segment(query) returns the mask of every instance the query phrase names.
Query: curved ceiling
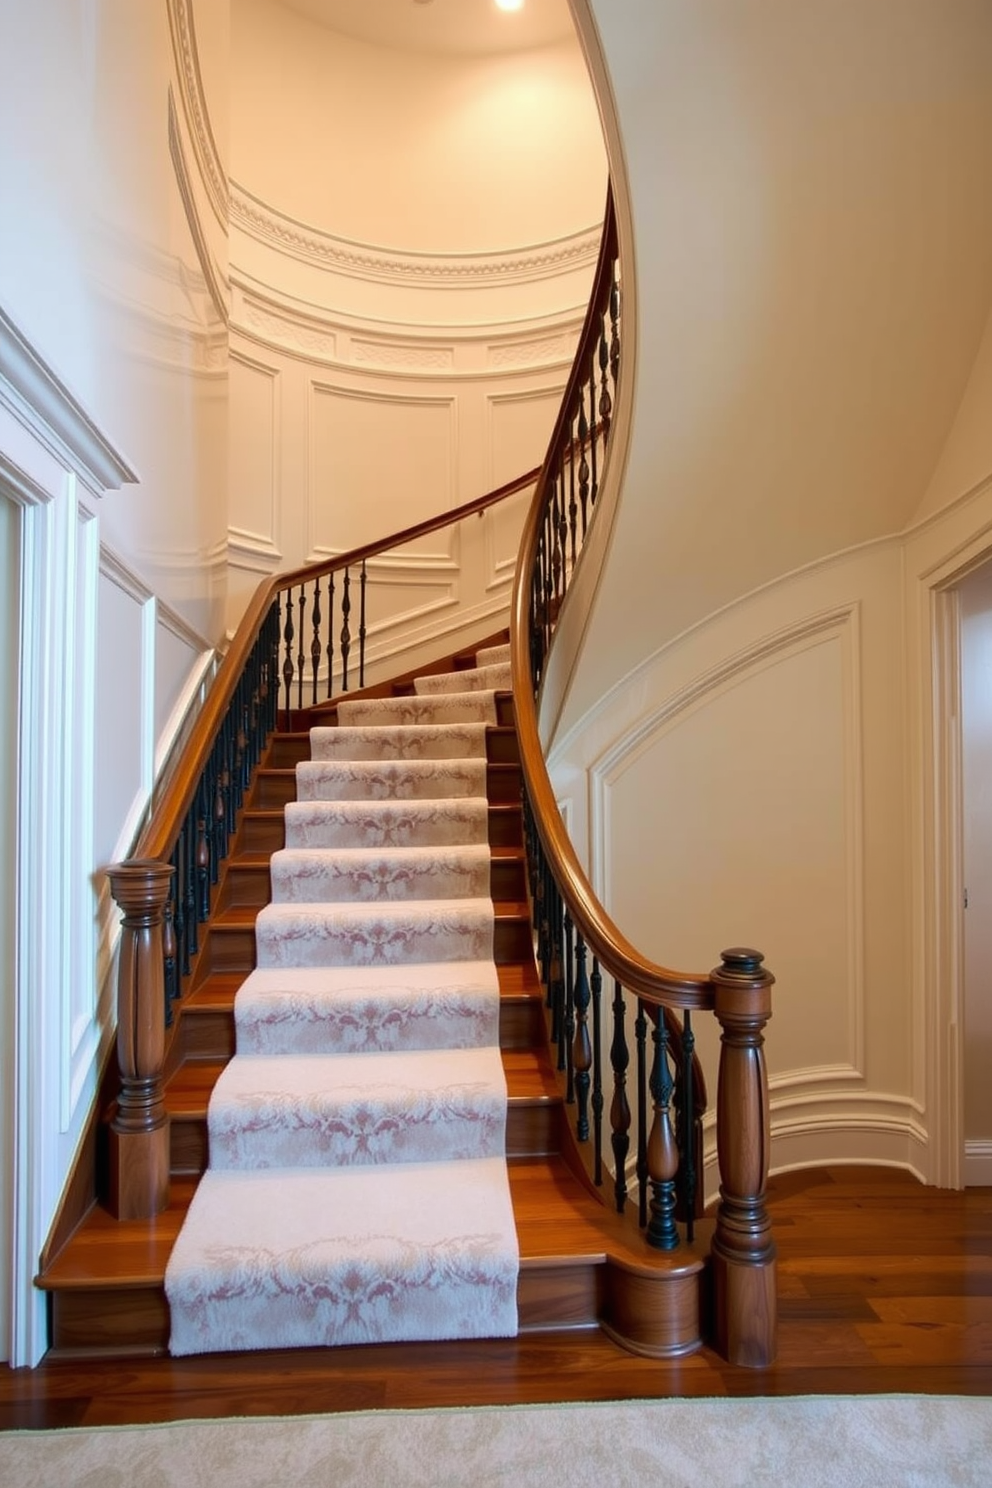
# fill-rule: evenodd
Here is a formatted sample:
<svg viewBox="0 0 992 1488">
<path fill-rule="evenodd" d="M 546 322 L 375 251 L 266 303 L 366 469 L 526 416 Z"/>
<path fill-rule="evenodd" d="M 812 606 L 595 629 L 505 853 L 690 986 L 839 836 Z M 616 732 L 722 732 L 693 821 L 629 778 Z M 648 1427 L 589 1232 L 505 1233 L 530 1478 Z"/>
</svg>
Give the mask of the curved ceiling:
<svg viewBox="0 0 992 1488">
<path fill-rule="evenodd" d="M 574 37 L 575 29 L 567 0 L 525 0 L 521 11 L 502 12 L 492 0 L 368 0 L 278 0 L 282 5 L 333 31 L 367 43 L 396 50 L 438 55 L 482 56 L 533 49 Z"/>
</svg>

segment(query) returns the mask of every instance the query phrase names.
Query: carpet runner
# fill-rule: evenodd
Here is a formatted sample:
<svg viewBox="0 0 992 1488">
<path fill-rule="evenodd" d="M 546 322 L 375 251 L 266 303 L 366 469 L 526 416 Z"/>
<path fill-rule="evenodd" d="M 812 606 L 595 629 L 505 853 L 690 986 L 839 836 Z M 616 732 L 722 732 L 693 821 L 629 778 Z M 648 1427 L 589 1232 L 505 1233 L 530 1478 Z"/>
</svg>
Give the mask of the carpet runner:
<svg viewBox="0 0 992 1488">
<path fill-rule="evenodd" d="M 506 1088 L 498 1044 L 499 988 L 494 961 L 486 785 L 486 726 L 496 721 L 495 690 L 510 687 L 507 652 L 498 648 L 479 653 L 475 670 L 418 678 L 412 698 L 342 701 L 338 727 L 311 730 L 311 759 L 297 766 L 297 800 L 286 807 L 286 847 L 271 858 L 272 901 L 256 918 L 257 965 L 235 999 L 236 1052 L 214 1088 L 208 1111 L 209 1160 L 166 1269 L 173 1354 L 390 1341 L 512 1336 L 517 1332 L 516 1291 L 519 1258 L 505 1160 Z"/>
</svg>

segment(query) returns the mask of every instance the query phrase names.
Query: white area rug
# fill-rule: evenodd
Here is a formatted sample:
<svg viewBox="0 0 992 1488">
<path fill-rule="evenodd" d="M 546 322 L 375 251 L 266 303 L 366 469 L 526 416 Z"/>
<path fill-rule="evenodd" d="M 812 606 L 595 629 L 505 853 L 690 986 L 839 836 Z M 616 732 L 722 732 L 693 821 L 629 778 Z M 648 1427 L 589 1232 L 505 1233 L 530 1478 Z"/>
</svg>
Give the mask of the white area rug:
<svg viewBox="0 0 992 1488">
<path fill-rule="evenodd" d="M 603 1488 L 607 1484 L 655 1488 L 988 1488 L 992 1458 L 992 1401 L 976 1397 L 866 1397 L 643 1401 L 605 1404 L 372 1413 L 316 1417 L 189 1422 L 158 1426 L 0 1434 L 0 1483 L 27 1488 L 247 1488 L 292 1484 L 294 1488 L 464 1488 Z"/>
<path fill-rule="evenodd" d="M 424 680 L 423 697 L 338 705 L 347 726 L 312 731 L 311 760 L 297 766 L 297 801 L 286 810 L 286 848 L 271 859 L 272 901 L 256 920 L 257 965 L 236 998 L 237 1053 L 217 1081 L 208 1111 L 209 1161 L 166 1269 L 174 1354 L 387 1341 L 511 1336 L 515 1334 L 518 1251 L 505 1162 L 506 1086 L 498 1045 L 499 984 L 494 964 L 486 783 L 486 719 L 495 718 L 494 687 L 509 684 L 506 662 L 490 661 L 484 669 Z"/>
</svg>

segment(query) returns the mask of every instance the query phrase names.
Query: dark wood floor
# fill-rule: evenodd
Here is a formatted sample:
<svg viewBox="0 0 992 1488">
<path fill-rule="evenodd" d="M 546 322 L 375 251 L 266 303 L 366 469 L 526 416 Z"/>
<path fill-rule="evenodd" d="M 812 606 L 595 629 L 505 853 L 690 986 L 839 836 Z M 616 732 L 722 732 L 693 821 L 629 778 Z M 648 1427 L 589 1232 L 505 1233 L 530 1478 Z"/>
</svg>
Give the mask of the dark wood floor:
<svg viewBox="0 0 992 1488">
<path fill-rule="evenodd" d="M 633 1358 L 597 1332 L 544 1334 L 505 1342 L 376 1347 L 187 1359 L 75 1364 L 65 1360 L 29 1370 L 0 1370 L 0 1429 L 146 1422 L 243 1414 L 275 1414 L 670 1396 L 899 1392 L 992 1394 L 992 1188 L 953 1193 L 922 1187 L 905 1174 L 883 1169 L 834 1168 L 784 1176 L 771 1182 L 772 1211 L 779 1248 L 780 1339 L 778 1361 L 762 1372 L 731 1368 L 708 1350 L 672 1364 Z"/>
</svg>

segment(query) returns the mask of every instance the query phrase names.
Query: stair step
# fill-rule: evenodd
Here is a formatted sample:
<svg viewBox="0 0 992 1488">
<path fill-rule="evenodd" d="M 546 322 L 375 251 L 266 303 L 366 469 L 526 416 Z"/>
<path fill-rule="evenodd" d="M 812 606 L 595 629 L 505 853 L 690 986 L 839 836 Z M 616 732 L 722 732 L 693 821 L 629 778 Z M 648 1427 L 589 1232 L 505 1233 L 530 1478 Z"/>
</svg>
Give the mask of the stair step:
<svg viewBox="0 0 992 1488">
<path fill-rule="evenodd" d="M 306 799 L 342 799 L 367 800 L 373 798 L 363 793 L 360 780 L 354 785 L 348 795 L 317 795 L 313 793 L 320 786 L 310 786 L 309 782 L 317 776 L 317 767 L 307 770 L 303 776 L 294 768 L 279 768 L 263 767 L 257 771 L 249 799 L 248 807 L 269 810 L 281 808 L 290 802 Z M 487 763 L 485 774 L 486 793 L 491 804 L 515 804 L 520 800 L 522 778 L 519 764 L 514 762 Z M 424 787 L 424 795 L 429 798 L 434 794 L 429 784 Z M 467 786 L 463 794 L 471 795 L 477 792 Z M 305 760 L 300 764 L 312 766 L 313 762 Z M 384 767 L 394 762 L 384 762 Z"/>
<path fill-rule="evenodd" d="M 633 1228 L 595 1200 L 559 1156 L 510 1159 L 508 1171 L 520 1251 L 518 1290 L 519 1327 L 524 1332 L 602 1324 L 625 1344 L 657 1357 L 687 1352 L 699 1343 L 702 1301 L 699 1284 L 712 1223 L 702 1222 L 696 1243 L 666 1254 L 651 1250 Z M 96 1206 L 37 1283 L 51 1296 L 52 1344 L 48 1359 L 163 1354 L 168 1350 L 169 1310 L 164 1291 L 165 1266 L 196 1185 L 192 1178 L 173 1178 L 169 1208 L 149 1221 L 116 1221 Z"/>
<path fill-rule="evenodd" d="M 240 850 L 247 855 L 263 854 L 268 855 L 285 846 L 285 820 L 282 808 L 257 808 L 249 806 L 242 815 L 239 837 Z M 488 811 L 489 841 L 492 846 L 521 846 L 523 838 L 520 802 L 517 800 L 496 805 L 490 804 Z"/>
<path fill-rule="evenodd" d="M 216 902 L 215 913 L 238 908 L 260 908 L 271 901 L 270 855 L 260 853 L 240 856 L 229 863 Z M 492 854 L 489 882 L 489 893 L 494 900 L 523 900 L 526 893 L 526 871 L 522 849 L 509 847 L 495 849 Z"/>
<path fill-rule="evenodd" d="M 540 1155 L 559 1151 L 562 1100 L 544 1047 L 502 1051 L 509 1101 L 506 1143 L 509 1156 Z M 166 1108 L 169 1114 L 172 1172 L 178 1176 L 198 1175 L 206 1167 L 208 1152 L 206 1117 L 210 1095 L 227 1061 L 200 1060 L 182 1064 L 167 1084 L 165 1094 Z"/>
</svg>

